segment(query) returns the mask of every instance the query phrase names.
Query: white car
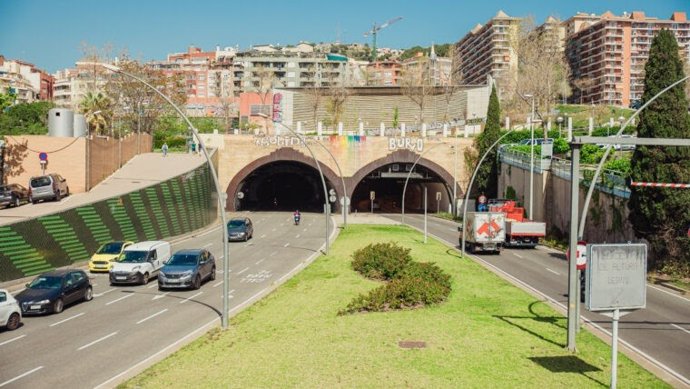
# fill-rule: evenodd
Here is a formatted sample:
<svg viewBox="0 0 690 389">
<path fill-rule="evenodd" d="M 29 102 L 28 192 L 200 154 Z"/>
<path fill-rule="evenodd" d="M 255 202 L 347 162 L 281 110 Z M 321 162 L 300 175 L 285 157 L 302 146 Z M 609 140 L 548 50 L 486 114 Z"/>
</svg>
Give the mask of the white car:
<svg viewBox="0 0 690 389">
<path fill-rule="evenodd" d="M 111 284 L 128 284 L 132 283 L 141 284 L 147 284 L 150 278 L 156 277 L 166 261 L 171 257 L 171 243 L 164 241 L 145 241 L 133 244 L 124 249 L 118 260 L 114 262 L 109 272 L 109 279 Z"/>
<path fill-rule="evenodd" d="M 14 330 L 18 328 L 21 322 L 22 317 L 21 314 L 21 310 L 18 303 L 8 291 L 4 289 L 0 289 L 0 327 L 4 327 L 8 330 Z"/>
</svg>

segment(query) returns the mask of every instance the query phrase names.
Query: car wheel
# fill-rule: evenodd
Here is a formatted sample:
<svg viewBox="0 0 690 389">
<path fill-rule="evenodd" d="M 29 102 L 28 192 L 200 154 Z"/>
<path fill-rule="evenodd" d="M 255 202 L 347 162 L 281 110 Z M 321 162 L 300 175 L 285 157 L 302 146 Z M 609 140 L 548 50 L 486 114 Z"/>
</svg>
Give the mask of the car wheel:
<svg viewBox="0 0 690 389">
<path fill-rule="evenodd" d="M 158 286 L 158 290 L 161 291 L 165 290 L 164 289 L 164 287 L 159 284 Z"/>
<path fill-rule="evenodd" d="M 58 190 L 55 195 L 55 201 L 60 201 L 62 197 L 60 191 Z"/>
<path fill-rule="evenodd" d="M 214 266 L 211 271 L 209 279 L 212 281 L 216 279 L 216 267 Z"/>
<path fill-rule="evenodd" d="M 245 234 L 244 241 L 247 242 L 248 240 L 248 236 L 249 235 Z"/>
<path fill-rule="evenodd" d="M 86 291 L 85 292 L 84 297 L 84 301 L 91 301 L 93 298 L 93 292 L 92 287 L 88 287 Z"/>
<path fill-rule="evenodd" d="M 53 313 L 55 313 L 57 314 L 62 312 L 64 308 L 64 304 L 63 300 L 59 298 L 59 299 L 56 300 L 53 305 Z"/>
<path fill-rule="evenodd" d="M 20 206 L 20 201 L 19 197 L 14 196 L 12 200 L 12 203 L 14 207 L 16 207 Z"/>
<path fill-rule="evenodd" d="M 69 196 L 70 194 L 70 192 L 69 187 L 66 187 L 66 192 L 65 196 Z"/>
<path fill-rule="evenodd" d="M 149 276 L 148 272 L 147 272 L 140 276 L 141 278 L 141 284 L 144 285 L 148 284 L 149 280 Z"/>
<path fill-rule="evenodd" d="M 6 326 L 7 330 L 14 330 L 18 328 L 20 323 L 20 315 L 17 313 L 12 313 L 8 319 Z"/>
<path fill-rule="evenodd" d="M 201 286 L 201 278 L 199 274 L 198 273 L 194 280 L 192 286 L 194 290 L 198 290 Z"/>
<path fill-rule="evenodd" d="M 33 199 L 34 198 L 30 197 L 29 200 L 32 204 L 37 204 L 38 201 Z"/>
</svg>

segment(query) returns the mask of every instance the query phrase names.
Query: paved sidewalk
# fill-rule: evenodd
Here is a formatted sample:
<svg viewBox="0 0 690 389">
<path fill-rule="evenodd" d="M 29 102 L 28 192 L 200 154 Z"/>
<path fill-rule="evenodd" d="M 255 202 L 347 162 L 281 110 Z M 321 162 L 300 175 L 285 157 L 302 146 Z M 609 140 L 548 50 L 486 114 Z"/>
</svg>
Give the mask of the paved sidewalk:
<svg viewBox="0 0 690 389">
<path fill-rule="evenodd" d="M 110 176 L 86 193 L 73 194 L 57 202 L 51 201 L 34 204 L 29 203 L 16 208 L 0 209 L 0 225 L 5 225 L 54 213 L 138 190 L 169 179 L 194 169 L 207 162 L 204 157 L 196 154 L 168 153 L 168 157 L 163 157 L 161 153 L 147 153 L 136 156 Z"/>
</svg>

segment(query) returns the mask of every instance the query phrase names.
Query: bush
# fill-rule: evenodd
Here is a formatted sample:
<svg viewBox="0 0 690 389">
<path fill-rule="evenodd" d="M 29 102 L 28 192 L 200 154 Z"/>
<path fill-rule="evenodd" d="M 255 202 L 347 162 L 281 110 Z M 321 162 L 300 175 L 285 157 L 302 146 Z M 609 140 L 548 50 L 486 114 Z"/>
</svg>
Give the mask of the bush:
<svg viewBox="0 0 690 389">
<path fill-rule="evenodd" d="M 354 270 L 366 277 L 379 280 L 389 280 L 395 277 L 412 259 L 409 254 L 410 250 L 397 245 L 396 243 L 383 243 L 371 244 L 357 251 L 353 255 L 353 260 L 352 265 Z"/>
</svg>

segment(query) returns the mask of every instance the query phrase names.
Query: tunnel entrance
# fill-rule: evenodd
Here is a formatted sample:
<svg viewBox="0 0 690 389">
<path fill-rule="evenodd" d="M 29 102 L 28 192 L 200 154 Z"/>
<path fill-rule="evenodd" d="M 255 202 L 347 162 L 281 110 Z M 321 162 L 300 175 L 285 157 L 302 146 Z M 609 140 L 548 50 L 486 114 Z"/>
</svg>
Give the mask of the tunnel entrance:
<svg viewBox="0 0 690 389">
<path fill-rule="evenodd" d="M 318 170 L 303 163 L 291 161 L 278 161 L 266 164 L 253 171 L 239 184 L 235 198 L 235 209 L 239 211 L 293 211 L 298 210 L 306 212 L 323 212 L 324 196 L 324 190 Z M 330 182 L 326 180 L 327 187 L 332 188 Z"/>
<path fill-rule="evenodd" d="M 372 171 L 359 182 L 353 191 L 351 205 L 353 212 L 372 212 L 372 206 L 375 213 L 401 213 L 401 203 L 404 184 L 413 163 L 392 163 L 378 168 Z M 410 176 L 405 197 L 405 213 L 420 213 L 424 211 L 423 193 L 425 185 L 427 188 L 427 212 L 448 211 L 451 201 L 448 196 L 452 196 L 449 187 L 439 175 L 424 166 L 416 165 Z M 373 202 L 370 198 L 372 190 L 375 198 Z"/>
</svg>

